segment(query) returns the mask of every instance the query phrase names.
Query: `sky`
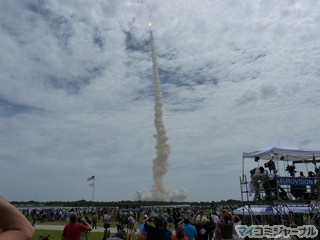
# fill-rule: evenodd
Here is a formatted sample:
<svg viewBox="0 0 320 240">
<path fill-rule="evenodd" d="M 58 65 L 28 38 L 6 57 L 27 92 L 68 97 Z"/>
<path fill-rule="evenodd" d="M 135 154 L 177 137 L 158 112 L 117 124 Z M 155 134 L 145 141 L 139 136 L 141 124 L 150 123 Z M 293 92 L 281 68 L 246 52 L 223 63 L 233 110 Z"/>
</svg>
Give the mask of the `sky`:
<svg viewBox="0 0 320 240">
<path fill-rule="evenodd" d="M 151 22 L 162 95 L 163 121 L 171 151 L 168 160 L 169 168 L 162 180 L 172 192 L 184 190 L 186 201 L 217 201 L 231 199 L 241 199 L 239 179 L 242 173 L 242 153 L 259 149 L 279 139 L 283 139 L 304 150 L 320 150 L 319 110 L 320 100 L 320 2 L 312 0 L 297 1 L 259 0 L 238 1 L 228 0 L 80 0 L 12 0 L 0 2 L 0 145 L 0 195 L 11 201 L 72 201 L 81 200 L 110 201 L 135 200 L 140 189 L 150 189 L 153 184 L 153 161 L 156 157 L 155 108 L 149 21 Z M 86 178 L 95 175 L 94 193 Z M 248 172 L 255 163 L 246 159 L 245 168 Z"/>
</svg>

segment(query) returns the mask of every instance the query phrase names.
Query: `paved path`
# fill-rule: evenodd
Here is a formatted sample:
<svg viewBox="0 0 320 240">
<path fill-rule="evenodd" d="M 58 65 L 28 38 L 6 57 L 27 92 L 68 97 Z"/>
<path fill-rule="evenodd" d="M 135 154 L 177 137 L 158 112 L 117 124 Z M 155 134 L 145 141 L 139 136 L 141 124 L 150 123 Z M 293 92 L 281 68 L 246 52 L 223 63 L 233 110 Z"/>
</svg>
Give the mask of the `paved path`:
<svg viewBox="0 0 320 240">
<path fill-rule="evenodd" d="M 51 225 L 39 224 L 35 224 L 35 229 L 53 230 L 60 230 L 62 231 L 64 227 L 64 225 Z M 102 227 L 97 227 L 97 229 L 93 229 L 92 232 L 104 232 L 104 228 Z M 118 230 L 115 228 L 110 228 L 110 230 L 113 234 L 114 233 Z"/>
</svg>

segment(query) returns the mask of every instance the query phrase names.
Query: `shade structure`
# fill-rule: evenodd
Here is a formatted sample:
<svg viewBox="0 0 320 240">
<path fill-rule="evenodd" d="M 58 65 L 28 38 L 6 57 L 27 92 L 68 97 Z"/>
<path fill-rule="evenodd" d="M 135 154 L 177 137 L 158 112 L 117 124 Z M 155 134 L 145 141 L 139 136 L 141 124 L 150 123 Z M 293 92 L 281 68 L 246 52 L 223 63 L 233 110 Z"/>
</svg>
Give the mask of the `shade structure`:
<svg viewBox="0 0 320 240">
<path fill-rule="evenodd" d="M 302 150 L 296 147 L 288 142 L 284 140 L 278 140 L 270 144 L 257 150 L 250 152 L 243 152 L 243 158 L 248 158 L 266 160 L 270 160 L 272 159 L 282 161 L 291 161 L 295 163 L 305 163 L 320 162 L 320 151 L 308 151 Z"/>
</svg>

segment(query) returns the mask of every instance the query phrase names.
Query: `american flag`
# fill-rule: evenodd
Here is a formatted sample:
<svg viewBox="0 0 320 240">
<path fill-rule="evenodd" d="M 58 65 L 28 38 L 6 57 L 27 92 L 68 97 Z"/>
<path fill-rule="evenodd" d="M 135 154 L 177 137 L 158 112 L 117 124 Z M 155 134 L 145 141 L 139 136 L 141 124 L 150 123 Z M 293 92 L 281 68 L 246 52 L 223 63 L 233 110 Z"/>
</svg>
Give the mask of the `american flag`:
<svg viewBox="0 0 320 240">
<path fill-rule="evenodd" d="M 91 176 L 87 178 L 87 181 L 90 181 L 95 179 L 95 176 Z"/>
</svg>

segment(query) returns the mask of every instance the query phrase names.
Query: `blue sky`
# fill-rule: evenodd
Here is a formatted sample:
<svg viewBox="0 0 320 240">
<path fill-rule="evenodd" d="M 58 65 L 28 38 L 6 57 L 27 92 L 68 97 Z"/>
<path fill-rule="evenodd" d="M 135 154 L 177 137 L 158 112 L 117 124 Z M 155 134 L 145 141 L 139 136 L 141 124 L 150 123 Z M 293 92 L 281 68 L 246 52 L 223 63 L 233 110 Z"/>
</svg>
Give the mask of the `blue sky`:
<svg viewBox="0 0 320 240">
<path fill-rule="evenodd" d="M 152 69 L 148 23 L 152 22 L 163 100 L 163 118 L 171 150 L 169 171 L 164 178 L 165 184 L 173 191 L 182 188 L 187 189 L 187 201 L 217 201 L 227 199 L 241 199 L 239 179 L 242 165 L 242 152 L 249 152 L 265 146 L 278 139 L 284 139 L 305 150 L 316 150 L 320 148 L 319 110 L 320 96 L 320 27 L 319 1 L 294 1 L 168 0 L 158 1 L 154 0 L 62 1 L 11 0 L 0 2 L 0 69 L 0 144 L 0 183 L 1 195 L 9 200 L 35 200 L 42 201 L 91 199 L 91 190 L 85 178 L 96 175 L 95 200 L 104 201 L 133 200 L 137 191 L 143 188 L 149 189 L 153 183 L 152 174 L 152 162 L 155 157 L 154 99 Z M 248 161 L 248 169 L 254 164 Z"/>
</svg>

